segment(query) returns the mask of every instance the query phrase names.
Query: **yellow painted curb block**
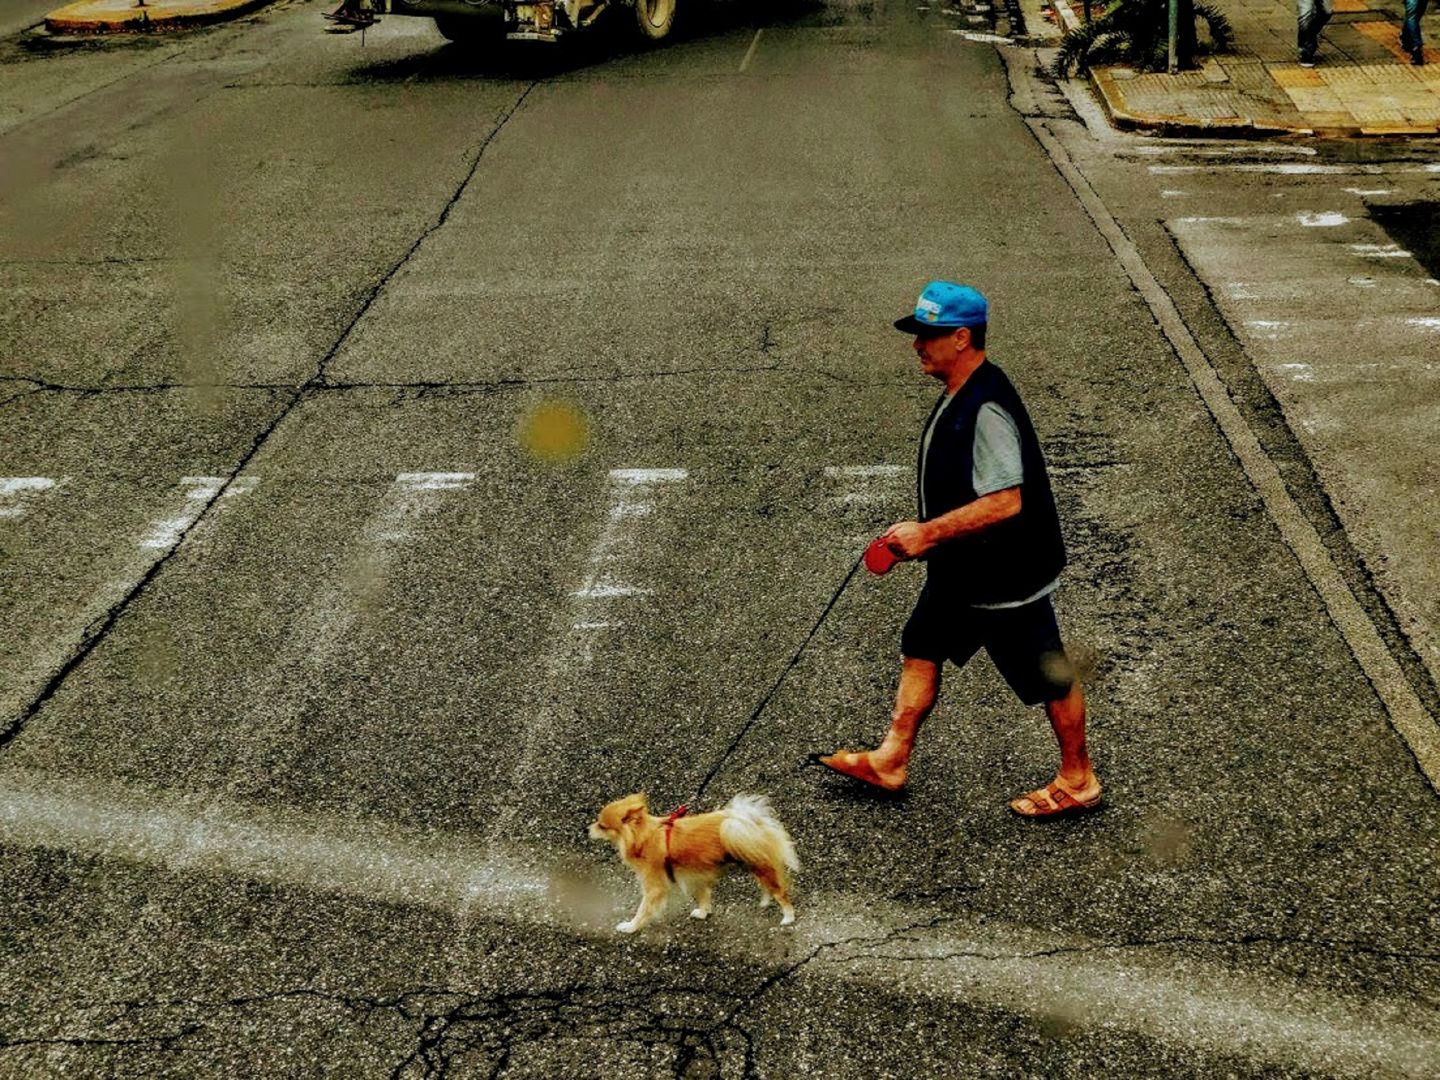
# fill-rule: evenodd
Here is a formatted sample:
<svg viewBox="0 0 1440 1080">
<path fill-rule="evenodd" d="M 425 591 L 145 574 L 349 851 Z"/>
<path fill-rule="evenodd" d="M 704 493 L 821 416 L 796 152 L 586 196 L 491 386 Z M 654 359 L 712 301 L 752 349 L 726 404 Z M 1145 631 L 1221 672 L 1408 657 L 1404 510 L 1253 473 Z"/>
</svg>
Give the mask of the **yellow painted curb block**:
<svg viewBox="0 0 1440 1080">
<path fill-rule="evenodd" d="M 80 0 L 48 14 L 45 19 L 46 29 L 53 34 L 82 34 L 138 32 L 212 23 L 241 15 L 267 4 L 270 0 L 147 0 Z"/>
</svg>

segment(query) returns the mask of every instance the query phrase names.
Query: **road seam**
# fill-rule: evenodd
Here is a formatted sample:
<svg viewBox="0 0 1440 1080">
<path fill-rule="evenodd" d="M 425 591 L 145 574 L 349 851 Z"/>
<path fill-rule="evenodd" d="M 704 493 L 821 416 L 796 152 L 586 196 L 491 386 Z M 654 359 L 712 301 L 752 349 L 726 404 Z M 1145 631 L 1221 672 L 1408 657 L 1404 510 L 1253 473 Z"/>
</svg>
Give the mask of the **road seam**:
<svg viewBox="0 0 1440 1080">
<path fill-rule="evenodd" d="M 1318 533 L 1288 491 L 1281 476 L 1163 287 L 1147 266 L 1141 254 L 1046 124 L 1026 117 L 1026 123 L 1102 234 L 1174 349 L 1205 404 L 1290 549 L 1386 709 L 1392 725 L 1408 747 L 1433 790 L 1440 795 L 1440 730 L 1334 563 Z"/>
</svg>

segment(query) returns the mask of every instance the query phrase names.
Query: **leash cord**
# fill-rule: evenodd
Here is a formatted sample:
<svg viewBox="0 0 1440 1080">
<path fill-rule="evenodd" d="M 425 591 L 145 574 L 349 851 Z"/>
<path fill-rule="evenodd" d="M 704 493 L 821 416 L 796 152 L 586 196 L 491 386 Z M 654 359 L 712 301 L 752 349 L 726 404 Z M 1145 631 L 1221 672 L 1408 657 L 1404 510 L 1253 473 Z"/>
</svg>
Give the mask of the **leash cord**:
<svg viewBox="0 0 1440 1080">
<path fill-rule="evenodd" d="M 765 709 L 793 670 L 863 563 L 863 553 L 854 563 L 804 640 L 794 654 L 773 685 L 753 711 L 745 724 L 729 746 L 712 767 L 696 791 L 696 799 L 700 797 L 757 722 Z"/>
</svg>

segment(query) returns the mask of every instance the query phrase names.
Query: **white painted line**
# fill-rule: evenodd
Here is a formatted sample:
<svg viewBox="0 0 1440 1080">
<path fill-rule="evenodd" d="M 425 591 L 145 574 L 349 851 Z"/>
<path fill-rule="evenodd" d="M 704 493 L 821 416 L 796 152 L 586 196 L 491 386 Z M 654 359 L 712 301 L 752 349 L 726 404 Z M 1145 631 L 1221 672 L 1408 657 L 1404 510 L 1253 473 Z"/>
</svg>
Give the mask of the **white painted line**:
<svg viewBox="0 0 1440 1080">
<path fill-rule="evenodd" d="M 0 504 L 9 504 L 0 506 L 0 518 L 13 519 L 23 517 L 27 511 L 26 503 L 29 498 L 52 490 L 67 480 L 63 477 L 60 481 L 46 477 L 0 477 Z"/>
<path fill-rule="evenodd" d="M 965 30 L 951 30 L 951 34 L 956 34 L 969 41 L 981 43 L 1013 45 L 1013 38 L 987 33 L 976 32 Z"/>
<path fill-rule="evenodd" d="M 1206 958 L 1208 950 L 1244 947 L 1240 941 L 1194 939 L 1189 947 L 1171 942 L 1088 938 L 960 912 L 936 927 L 933 912 L 890 902 L 879 915 L 865 897 L 817 888 L 805 894 L 787 946 L 790 956 L 807 958 L 806 978 L 873 988 L 897 999 L 918 992 L 957 1004 L 1001 1009 L 1086 1036 L 1130 1032 L 1146 1040 L 1212 1055 L 1219 1046 L 1243 1073 L 1295 1072 L 1364 1077 L 1429 1078 L 1440 1055 L 1434 1008 L 1399 989 L 1360 996 L 1312 976 L 1298 982 L 1277 968 L 1257 974 Z M 411 906 L 583 935 L 604 934 L 631 906 L 631 875 L 610 861 L 602 885 L 576 879 L 554 864 L 553 855 L 513 848 L 479 851 L 469 834 L 422 831 L 377 820 L 348 821 L 168 793 L 161 796 L 112 784 L 71 781 L 63 792 L 50 775 L 7 771 L 0 786 L 0 843 L 25 850 L 47 849 L 205 878 L 253 881 L 397 906 Z M 715 934 L 686 942 L 698 963 L 719 967 L 749 954 L 733 935 Z M 662 926 L 632 946 L 662 958 L 675 944 Z M 579 828 L 594 807 L 567 808 Z M 1317 956 L 1334 950 L 1316 941 Z M 1306 949 L 1304 938 L 1285 947 Z"/>
<path fill-rule="evenodd" d="M 1177 224 L 1201 224 L 1243 226 L 1255 224 L 1256 219 L 1235 217 L 1213 217 L 1195 216 L 1174 219 Z"/>
<path fill-rule="evenodd" d="M 1350 187 L 1343 189 L 1347 192 L 1355 195 L 1364 197 L 1383 196 L 1389 195 L 1393 193 L 1391 189 L 1366 189 Z"/>
<path fill-rule="evenodd" d="M 1440 331 L 1440 317 L 1412 317 L 1405 320 L 1406 324 L 1429 332 Z"/>
<path fill-rule="evenodd" d="M 1370 258 L 1411 258 L 1411 253 L 1392 243 L 1383 245 L 1375 244 L 1353 244 L 1349 245 L 1351 251 L 1360 256 Z"/>
<path fill-rule="evenodd" d="M 127 539 L 118 549 L 105 552 L 99 561 L 98 583 L 89 595 L 81 597 L 75 613 L 56 625 L 46 639 L 24 654 L 21 664 L 7 671 L 7 679 L 0 683 L 0 721 L 8 721 L 23 714 L 48 681 L 86 647 L 111 614 L 164 557 L 174 550 L 212 504 L 218 509 L 226 504 L 227 498 L 214 499 L 223 488 L 228 496 L 253 490 L 259 479 L 252 477 L 236 478 L 227 490 L 225 477 L 185 476 L 180 479 L 178 504 L 167 507 L 161 516 L 149 523 L 137 543 Z"/>
<path fill-rule="evenodd" d="M 650 548 L 639 541 L 635 525 L 654 516 L 658 491 L 689 479 L 687 470 L 672 468 L 628 468 L 609 471 L 606 482 L 604 524 L 591 549 L 581 585 L 570 594 L 572 602 L 562 608 L 554 621 L 550 647 L 542 654 L 540 672 L 530 683 L 532 698 L 521 717 L 513 755 L 514 765 L 508 787 L 510 791 L 525 792 L 531 787 L 530 778 L 557 746 L 569 714 L 564 703 L 596 661 L 595 650 L 603 632 L 624 625 L 613 616 L 619 600 L 652 593 L 649 589 L 619 579 L 641 561 L 632 553 Z M 492 846 L 510 841 L 520 800 L 500 806 L 491 823 L 487 838 Z"/>
<path fill-rule="evenodd" d="M 1168 294 L 1149 269 L 1142 256 L 1063 147 L 1042 121 L 1026 121 L 1095 223 L 1169 339 L 1199 393 L 1281 533 L 1383 705 L 1397 734 L 1408 746 L 1434 790 L 1440 793 L 1440 730 L 1332 560 L 1325 543 L 1290 494 L 1276 464 L 1269 458 Z"/>
<path fill-rule="evenodd" d="M 1290 374 L 1294 381 L 1303 382 L 1313 382 L 1315 378 L 1314 370 L 1311 365 L 1304 363 L 1285 363 L 1277 366 L 1282 370 Z"/>
<path fill-rule="evenodd" d="M 172 513 L 152 523 L 148 532 L 140 542 L 140 547 L 167 551 L 175 548 L 225 486 L 228 478 L 211 476 L 184 476 L 178 481 L 183 491 L 183 505 Z M 250 490 L 255 485 L 252 480 Z"/>
<path fill-rule="evenodd" d="M 828 479 L 838 482 L 843 488 L 832 500 L 841 506 L 856 507 L 894 504 L 900 499 L 903 488 L 907 486 L 907 477 L 914 471 L 910 467 L 893 464 L 876 464 L 872 465 L 828 466 L 823 471 Z"/>
<path fill-rule="evenodd" d="M 1161 198 L 1177 198 L 1186 196 L 1190 193 L 1180 190 L 1167 189 L 1161 191 Z"/>
<path fill-rule="evenodd" d="M 1324 212 L 1302 212 L 1296 215 L 1296 219 L 1301 226 L 1308 227 L 1336 227 L 1349 223 L 1350 219 L 1343 213 L 1332 211 Z"/>
<path fill-rule="evenodd" d="M 23 494 L 28 494 L 52 489 L 57 486 L 57 481 L 51 478 L 43 477 L 2 477 L 0 481 L 0 498 L 8 498 Z"/>
<path fill-rule="evenodd" d="M 570 594 L 580 599 L 606 599 L 650 594 L 651 590 L 623 584 L 595 583 L 584 586 Z"/>
<path fill-rule="evenodd" d="M 418 491 L 443 490 L 455 490 L 462 489 L 474 481 L 476 475 L 471 472 L 436 472 L 432 473 L 402 473 L 397 475 L 396 482 L 402 488 Z"/>
<path fill-rule="evenodd" d="M 763 28 L 757 30 L 739 68 L 739 73 L 744 73 L 747 69 L 752 59 L 756 52 L 760 39 L 763 33 Z"/>
<path fill-rule="evenodd" d="M 1147 168 L 1154 175 L 1177 175 L 1229 171 L 1285 175 L 1347 175 L 1375 173 L 1381 171 L 1373 167 L 1345 166 L 1301 163 L 1281 163 L 1264 165 L 1227 163 L 1204 165 L 1152 165 Z"/>
<path fill-rule="evenodd" d="M 1359 287 L 1368 288 L 1377 286 L 1376 279 L 1369 277 L 1351 277 L 1347 279 L 1349 284 Z"/>
<path fill-rule="evenodd" d="M 907 466 L 886 464 L 860 466 L 826 466 L 824 472 L 827 477 L 839 479 L 872 477 L 893 478 L 901 476 L 910 471 Z"/>
<path fill-rule="evenodd" d="M 624 485 L 640 485 L 681 482 L 688 478 L 688 471 L 684 469 L 662 468 L 622 468 L 610 470 L 608 477 L 612 483 Z"/>
</svg>

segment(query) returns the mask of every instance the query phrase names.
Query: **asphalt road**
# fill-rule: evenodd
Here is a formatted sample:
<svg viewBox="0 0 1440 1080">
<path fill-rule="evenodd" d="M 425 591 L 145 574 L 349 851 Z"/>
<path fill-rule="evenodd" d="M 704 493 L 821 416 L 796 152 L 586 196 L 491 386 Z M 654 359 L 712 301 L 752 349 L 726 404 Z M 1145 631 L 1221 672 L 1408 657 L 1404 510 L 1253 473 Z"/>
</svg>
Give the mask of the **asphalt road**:
<svg viewBox="0 0 1440 1080">
<path fill-rule="evenodd" d="M 1429 1076 L 1440 1057 L 1436 796 L 1347 637 L 1131 275 L 1021 111 L 998 50 L 956 35 L 954 14 L 907 4 L 703 8 L 665 48 L 641 52 L 606 34 L 573 50 L 465 54 L 421 23 L 392 17 L 360 40 L 321 34 L 320 4 L 292 3 L 195 35 L 57 52 L 3 43 L 0 433 L 0 723 L 1 1074 L 8 1076 Z M 870 798 L 800 764 L 808 752 L 870 742 L 883 730 L 916 571 L 850 576 L 867 537 L 911 511 L 915 439 L 936 392 L 890 323 L 934 275 L 975 282 L 992 300 L 991 353 L 1023 391 L 1053 467 L 1072 563 L 1056 606 L 1087 677 L 1093 749 L 1110 805 L 1090 818 L 1037 825 L 1010 816 L 1006 800 L 1050 778 L 1055 751 L 1042 715 L 1015 703 L 987 660 L 950 674 L 901 800 Z M 793 832 L 804 863 L 796 926 L 783 930 L 738 878 L 721 887 L 710 923 L 670 916 L 633 939 L 612 932 L 633 902 L 627 872 L 583 831 L 600 803 L 639 789 L 660 809 L 765 792 Z M 1131 232 L 1212 354 L 1217 304 L 1132 225 Z M 1130 163 L 1098 185 L 1123 220 L 1140 214 Z M 1063 103 L 1051 101 L 1052 127 L 1082 162 L 1099 156 Z"/>
</svg>

